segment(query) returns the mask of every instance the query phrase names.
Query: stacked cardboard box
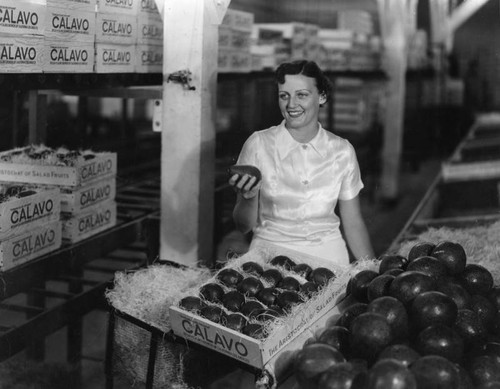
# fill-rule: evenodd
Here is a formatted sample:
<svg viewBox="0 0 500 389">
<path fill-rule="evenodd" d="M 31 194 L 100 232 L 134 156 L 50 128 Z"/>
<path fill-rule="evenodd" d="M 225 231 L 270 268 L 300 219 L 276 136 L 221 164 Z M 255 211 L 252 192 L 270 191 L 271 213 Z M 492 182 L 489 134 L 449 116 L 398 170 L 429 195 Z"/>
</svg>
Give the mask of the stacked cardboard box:
<svg viewBox="0 0 500 389">
<path fill-rule="evenodd" d="M 303 59 L 305 54 L 307 38 L 306 27 L 306 23 L 296 22 L 292 22 L 288 23 L 256 23 L 253 30 L 253 42 L 257 45 L 274 45 L 278 63 L 292 60 Z"/>
<path fill-rule="evenodd" d="M 161 72 L 163 65 L 163 23 L 158 9 L 154 0 L 130 0 L 126 2 L 113 2 L 98 0 L 97 5 L 96 28 L 96 55 L 95 72 L 100 73 L 127 73 L 136 72 L 140 73 Z"/>
<path fill-rule="evenodd" d="M 0 182 L 0 272 L 8 270 L 53 251 L 58 249 L 61 245 L 60 199 L 60 194 L 57 188 L 49 189 L 5 182 Z"/>
<path fill-rule="evenodd" d="M 96 27 L 96 19 L 95 10 L 96 0 L 47 0 L 46 19 L 44 34 L 44 56 L 43 71 L 48 72 L 89 73 L 93 72 L 95 59 L 94 46 Z"/>
<path fill-rule="evenodd" d="M 352 30 L 346 29 L 321 29 L 318 34 L 320 42 L 320 57 L 319 62 L 322 68 L 329 70 L 343 70 L 366 71 L 378 70 L 381 66 L 381 53 L 382 49 L 379 36 L 369 35 Z"/>
<path fill-rule="evenodd" d="M 62 188 L 61 193 L 62 198 L 61 207 L 62 214 L 63 240 L 66 243 L 74 243 L 87 238 L 114 226 L 116 223 L 117 212 L 115 199 L 116 189 L 116 184 L 115 173 L 110 175 L 96 181 L 92 181 L 85 185 L 73 188 Z"/>
<path fill-rule="evenodd" d="M 228 9 L 219 28 L 219 35 L 218 44 L 219 48 L 218 55 L 218 72 L 248 72 L 252 70 L 251 37 L 254 20 L 254 15 L 251 13 Z"/>
<path fill-rule="evenodd" d="M 374 34 L 374 16 L 369 12 L 361 10 L 345 10 L 337 12 L 337 28 L 340 29 L 350 30 L 361 34 L 370 35 Z"/>
<path fill-rule="evenodd" d="M 262 65 L 261 69 L 270 67 L 274 68 L 281 63 L 285 61 L 297 60 L 306 58 L 315 61 L 319 61 L 320 51 L 320 46 L 319 33 L 320 29 L 318 25 L 296 22 L 290 23 L 261 23 L 255 24 L 252 33 L 252 52 L 254 55 L 254 68 L 259 67 L 259 61 Z"/>
<path fill-rule="evenodd" d="M 384 96 L 384 89 L 379 87 L 375 84 L 370 84 L 365 82 L 359 78 L 337 78 L 335 81 L 335 97 L 332 104 L 332 130 L 337 133 L 363 134 L 373 129 L 379 119 L 382 107 L 382 103 Z M 330 123 L 329 112 L 326 110 L 320 110 L 320 114 L 319 119 L 321 123 Z"/>
<path fill-rule="evenodd" d="M 43 68 L 44 46 L 44 33 L 46 13 L 46 4 L 45 0 L 3 0 L 0 4 L 0 67 L 1 73 L 37 73 L 41 72 Z"/>
<path fill-rule="evenodd" d="M 25 148 L 16 149 L 0 153 L 0 180 L 18 183 L 26 183 L 44 188 L 57 189 L 59 194 L 58 203 L 62 224 L 62 243 L 74 243 L 92 236 L 109 228 L 116 224 L 115 181 L 117 168 L 116 159 L 116 153 L 82 151 L 71 151 L 64 149 L 55 150 L 42 146 L 29 146 Z"/>
<path fill-rule="evenodd" d="M 158 9 L 154 0 L 141 0 L 137 6 L 137 30 L 136 61 L 136 72 L 141 73 L 162 72 L 163 62 L 163 22 Z"/>
<path fill-rule="evenodd" d="M 103 0 L 99 0 L 97 3 L 95 47 L 96 47 L 96 56 L 95 71 L 98 73 L 131 73 L 135 71 L 136 43 L 138 34 L 137 15 L 136 11 L 138 0 L 133 0 L 125 2 L 111 2 Z"/>
<path fill-rule="evenodd" d="M 132 73 L 162 72 L 163 63 L 163 22 L 154 0 L 109 1 L 105 0 L 5 0 L 0 3 L 0 72 L 9 73 L 50 72 L 65 73 Z"/>
</svg>

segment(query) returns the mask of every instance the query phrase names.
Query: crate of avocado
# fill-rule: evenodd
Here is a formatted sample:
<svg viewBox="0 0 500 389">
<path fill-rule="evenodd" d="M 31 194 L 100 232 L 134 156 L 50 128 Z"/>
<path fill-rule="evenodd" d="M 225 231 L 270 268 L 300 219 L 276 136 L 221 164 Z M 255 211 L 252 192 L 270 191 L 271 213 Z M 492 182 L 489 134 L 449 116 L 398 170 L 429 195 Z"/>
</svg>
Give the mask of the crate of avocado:
<svg viewBox="0 0 500 389">
<path fill-rule="evenodd" d="M 13 183 L 0 183 L 0 240 L 9 235 L 17 234 L 44 224 L 60 220 L 60 190 L 56 188 L 49 189 L 30 185 L 25 185 Z"/>
<path fill-rule="evenodd" d="M 173 331 L 176 335 L 209 348 L 255 368 L 275 371 L 275 365 L 285 365 L 290 352 L 304 342 L 335 308 L 342 299 L 348 277 L 349 268 L 338 267 L 311 256 L 270 245 L 267 247 L 255 248 L 238 258 L 233 258 L 209 280 L 199 287 L 197 293 L 182 298 L 170 308 L 170 318 Z"/>
<path fill-rule="evenodd" d="M 62 231 L 63 243 L 68 244 L 72 244 L 83 240 L 114 227 L 117 222 L 117 203 L 113 200 L 106 200 L 77 213 L 63 213 L 61 218 L 62 224 Z"/>
<path fill-rule="evenodd" d="M 82 186 L 94 181 L 115 175 L 117 171 L 117 158 L 116 153 L 108 152 L 94 152 L 90 150 L 69 150 L 63 147 L 53 148 L 42 145 L 32 145 L 25 147 L 12 149 L 0 153 L 0 181 L 72 187 Z"/>
<path fill-rule="evenodd" d="M 339 316 L 335 317 L 293 356 L 293 378 L 300 387 L 359 387 L 380 388 L 393 387 L 392 383 L 397 382 L 400 388 L 472 388 L 495 387 L 500 380 L 500 291 L 498 262 L 499 224 L 487 228 L 479 227 L 463 229 L 430 229 L 413 240 L 403 242 L 398 250 L 384 254 L 371 266 L 354 272 L 349 282 L 347 301 Z"/>
<path fill-rule="evenodd" d="M 58 249 L 61 245 L 60 200 L 60 193 L 58 189 L 48 189 L 34 186 L 9 183 L 0 183 L 0 271 L 6 271 Z"/>
</svg>

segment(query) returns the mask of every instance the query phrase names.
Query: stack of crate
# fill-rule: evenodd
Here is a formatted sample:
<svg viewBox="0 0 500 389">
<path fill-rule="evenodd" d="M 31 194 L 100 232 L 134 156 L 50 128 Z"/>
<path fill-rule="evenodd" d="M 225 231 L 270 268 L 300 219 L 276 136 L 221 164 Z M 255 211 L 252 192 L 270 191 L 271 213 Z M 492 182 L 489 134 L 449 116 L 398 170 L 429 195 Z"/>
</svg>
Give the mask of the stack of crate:
<svg viewBox="0 0 500 389">
<path fill-rule="evenodd" d="M 228 9 L 220 26 L 218 31 L 219 35 L 218 42 L 219 49 L 218 54 L 218 71 L 223 73 L 226 72 L 250 72 L 252 68 L 251 39 L 252 30 L 254 22 L 254 14 L 247 12 L 236 10 Z"/>
<path fill-rule="evenodd" d="M 136 57 L 136 73 L 161 73 L 163 65 L 163 21 L 156 4 L 155 0 L 143 0 L 137 3 L 137 32 Z"/>
<path fill-rule="evenodd" d="M 46 16 L 46 20 L 44 32 L 44 51 L 43 72 L 72 73 L 93 73 L 95 58 L 94 46 L 96 27 L 96 21 L 95 10 L 96 0 L 47 0 Z"/>
<path fill-rule="evenodd" d="M 58 189 L 39 188 L 32 186 L 1 181 L 0 186 L 0 272 L 8 270 L 56 250 L 61 246 L 62 236 L 60 217 L 60 194 Z"/>
<path fill-rule="evenodd" d="M 351 30 L 331 29 L 321 29 L 318 34 L 320 42 L 320 56 L 318 62 L 321 67 L 326 70 L 346 70 L 348 67 L 348 53 L 357 47 L 357 33 Z"/>
<path fill-rule="evenodd" d="M 136 64 L 136 43 L 138 34 L 137 13 L 137 4 L 139 0 L 113 2 L 102 0 L 97 0 L 96 26 L 95 49 L 96 56 L 95 67 L 95 73 L 134 73 Z"/>
<path fill-rule="evenodd" d="M 105 0 L 2 0 L 0 4 L 0 73 L 134 73 L 162 72 L 163 63 L 163 22 L 154 0 L 109 1 Z"/>
<path fill-rule="evenodd" d="M 374 16 L 370 12 L 361 10 L 345 10 L 337 12 L 337 29 L 343 29 L 350 30 L 360 34 L 369 35 L 373 34 L 375 29 L 374 26 Z"/>
<path fill-rule="evenodd" d="M 307 31 L 306 24 L 301 22 L 291 22 L 289 23 L 258 23 L 254 25 L 253 34 L 253 40 L 254 44 L 274 45 L 277 57 L 277 62 L 287 61 L 291 60 L 304 59 L 305 52 L 307 45 Z"/>
<path fill-rule="evenodd" d="M 320 57 L 319 62 L 324 69 L 346 71 L 344 70 L 363 71 L 372 71 L 380 69 L 381 65 L 381 54 L 382 48 L 380 38 L 375 35 L 369 35 L 349 29 L 321 29 L 318 34 L 320 42 Z"/>
<path fill-rule="evenodd" d="M 44 46 L 44 33 L 46 13 L 46 0 L 1 0 L 0 5 L 0 73 L 41 73 L 43 68 Z"/>
<path fill-rule="evenodd" d="M 61 209 L 62 231 L 63 243 L 75 243 L 113 227 L 116 223 L 117 219 L 117 206 L 115 201 L 116 189 L 116 171 L 110 170 L 105 174 L 97 174 L 96 178 L 78 186 L 61 188 Z M 116 167 L 116 160 L 110 158 L 113 162 Z"/>
<path fill-rule="evenodd" d="M 95 73 L 149 73 L 162 72 L 163 62 L 163 22 L 156 4 L 155 0 L 142 0 L 114 1 L 97 0 L 95 48 L 96 55 L 95 68 Z"/>
<path fill-rule="evenodd" d="M 22 184 L 36 185 L 39 190 L 57 190 L 57 199 L 59 214 L 62 224 L 62 243 L 75 243 L 112 227 L 116 224 L 117 212 L 115 199 L 117 162 L 116 153 L 83 151 L 72 151 L 64 149 L 53 149 L 42 146 L 30 146 L 0 153 L 0 180 Z"/>
</svg>

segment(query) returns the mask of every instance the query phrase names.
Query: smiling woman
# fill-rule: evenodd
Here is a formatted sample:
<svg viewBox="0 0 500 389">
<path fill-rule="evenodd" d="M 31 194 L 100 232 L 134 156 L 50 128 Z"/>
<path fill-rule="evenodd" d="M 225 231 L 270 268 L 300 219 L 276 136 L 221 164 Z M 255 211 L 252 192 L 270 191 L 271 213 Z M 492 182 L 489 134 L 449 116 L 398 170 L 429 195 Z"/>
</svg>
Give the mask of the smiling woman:
<svg viewBox="0 0 500 389">
<path fill-rule="evenodd" d="M 245 174 L 233 174 L 228 181 L 238 193 L 233 215 L 236 226 L 242 233 L 253 233 L 251 248 L 271 243 L 318 257 L 339 265 L 348 265 L 351 259 L 346 245 L 347 241 L 354 260 L 375 257 L 360 209 L 358 194 L 363 187 L 355 151 L 348 141 L 324 129 L 318 121 L 319 108 L 327 102 L 331 91 L 331 84 L 315 62 L 303 60 L 281 64 L 275 71 L 278 90 L 278 103 L 284 120 L 278 125 L 252 134 L 243 145 L 237 164 L 255 166 L 261 173 L 261 178 Z M 337 204 L 340 214 L 336 213 Z"/>
</svg>

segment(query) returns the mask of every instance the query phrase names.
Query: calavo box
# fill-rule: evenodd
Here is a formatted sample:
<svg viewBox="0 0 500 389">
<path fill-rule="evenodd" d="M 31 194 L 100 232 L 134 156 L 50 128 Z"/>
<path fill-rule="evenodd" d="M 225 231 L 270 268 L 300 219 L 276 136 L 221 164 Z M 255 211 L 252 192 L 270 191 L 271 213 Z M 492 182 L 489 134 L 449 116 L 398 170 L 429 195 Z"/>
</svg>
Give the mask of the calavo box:
<svg viewBox="0 0 500 389">
<path fill-rule="evenodd" d="M 323 293 L 313 300 L 304 304 L 304 308 L 299 314 L 289 318 L 283 325 L 264 340 L 258 340 L 210 321 L 200 316 L 193 314 L 174 306 L 170 307 L 170 317 L 172 329 L 176 335 L 227 355 L 244 363 L 261 369 L 267 364 L 278 357 L 285 348 L 293 348 L 296 341 L 303 338 L 302 333 L 310 337 L 316 329 L 323 327 L 334 312 L 337 305 L 344 297 L 337 288 L 327 288 Z"/>
<path fill-rule="evenodd" d="M 97 206 L 92 207 L 83 212 L 65 217 L 62 218 L 63 226 L 62 234 L 64 243 L 75 243 L 90 237 L 96 234 L 106 230 L 116 225 L 117 217 L 117 205 L 113 200 L 104 202 Z"/>
<path fill-rule="evenodd" d="M 58 188 L 48 190 L 42 189 L 32 189 L 28 188 L 21 191 L 16 195 L 7 197 L 5 201 L 0 203 L 0 242 L 7 236 L 21 233 L 40 225 L 60 220 L 60 192 Z M 2 187 L 7 188 L 7 186 Z"/>
<path fill-rule="evenodd" d="M 95 73 L 131 73 L 135 72 L 136 54 L 136 45 L 125 45 L 101 43 L 96 43 L 95 48 Z"/>
<path fill-rule="evenodd" d="M 74 189 L 68 188 L 61 188 L 61 212 L 66 213 L 79 213 L 91 207 L 109 200 L 114 200 L 116 193 L 116 180 L 113 176 L 112 178 L 97 181 L 83 187 L 79 187 Z"/>
<path fill-rule="evenodd" d="M 13 235 L 5 239 L 0 240 L 0 271 L 6 271 L 36 258 L 54 251 L 60 248 L 62 242 L 61 235 L 61 221 L 54 221 L 56 222 L 47 223 L 33 229 L 25 231 L 18 235 Z"/>
<path fill-rule="evenodd" d="M 90 42 L 52 40 L 46 38 L 44 42 L 45 54 L 44 56 L 43 71 L 47 73 L 55 72 L 62 73 L 92 73 L 94 68 L 95 54 L 94 44 Z"/>
<path fill-rule="evenodd" d="M 43 36 L 44 32 L 46 12 L 46 0 L 26 0 L 22 1 L 18 0 L 2 0 L 0 3 L 0 33 L 3 34 L 26 35 L 36 35 Z"/>
<path fill-rule="evenodd" d="M 96 31 L 96 16 L 94 11 L 77 10 L 66 7 L 61 7 L 47 6 L 47 13 L 45 31 L 45 38 L 53 40 L 59 40 L 65 43 L 76 42 L 74 41 L 94 43 Z"/>
<path fill-rule="evenodd" d="M 170 322 L 173 332 L 179 336 L 229 356 L 244 363 L 257 368 L 262 368 L 269 364 L 276 364 L 278 360 L 286 359 L 285 350 L 293 350 L 299 348 L 307 338 L 311 337 L 315 330 L 324 326 L 338 310 L 337 306 L 345 298 L 345 289 L 350 276 L 348 271 L 338 269 L 334 272 L 338 275 L 336 279 L 330 282 L 320 293 L 295 308 L 289 316 L 280 320 L 280 324 L 276 325 L 265 339 L 261 340 L 253 338 L 211 321 L 201 316 L 184 310 L 177 306 L 170 306 Z M 297 263 L 306 263 L 313 268 L 318 267 L 318 259 L 300 254 L 294 257 L 287 252 L 281 250 L 271 255 L 271 257 L 279 253 L 288 256 Z M 239 259 L 250 258 L 251 251 Z M 254 255 L 251 261 L 258 261 Z"/>
<path fill-rule="evenodd" d="M 0 73 L 41 73 L 43 69 L 44 59 L 44 38 L 40 36 L 4 35 L 0 34 Z"/>
<path fill-rule="evenodd" d="M 112 175 L 116 175 L 117 169 L 117 158 L 116 153 L 101 152 L 93 154 L 92 159 L 77 159 L 72 166 L 62 165 L 36 163 L 35 159 L 32 164 L 28 159 L 23 164 L 11 157 L 12 150 L 0 153 L 0 180 L 3 181 L 21 183 L 29 183 L 45 185 L 69 186 L 74 187 L 84 185 L 96 180 Z"/>
</svg>

